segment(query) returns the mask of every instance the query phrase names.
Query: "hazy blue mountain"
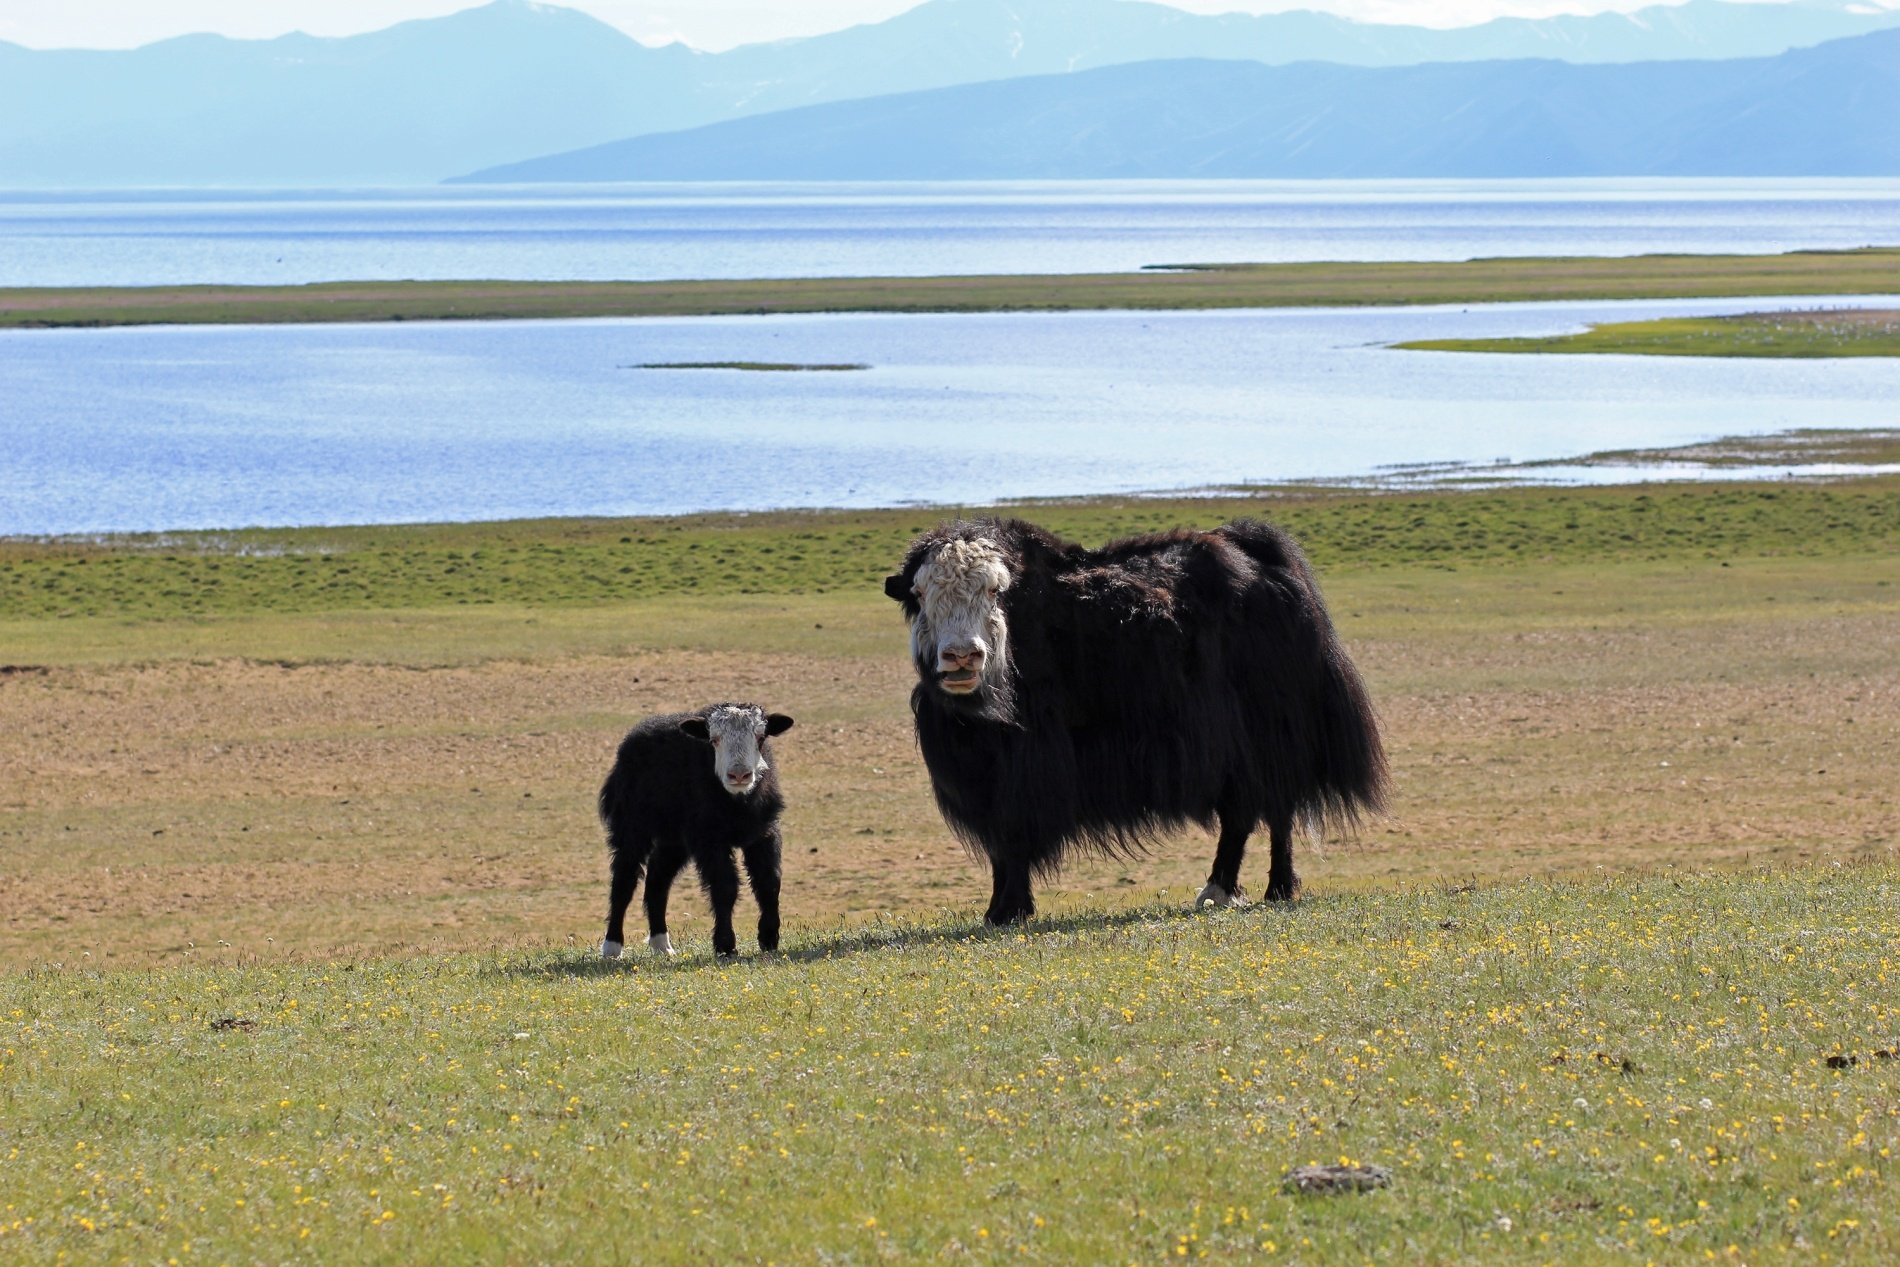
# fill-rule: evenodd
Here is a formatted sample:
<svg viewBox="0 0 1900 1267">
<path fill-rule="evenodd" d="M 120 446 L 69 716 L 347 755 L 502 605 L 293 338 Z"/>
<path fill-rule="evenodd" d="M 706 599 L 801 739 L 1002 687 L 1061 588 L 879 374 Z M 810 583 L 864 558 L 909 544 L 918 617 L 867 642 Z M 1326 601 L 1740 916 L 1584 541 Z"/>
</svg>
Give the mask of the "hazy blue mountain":
<svg viewBox="0 0 1900 1267">
<path fill-rule="evenodd" d="M 1430 61 L 1513 59 L 1539 57 L 1586 63 L 1684 59 L 1723 59 L 1765 56 L 1900 25 L 1900 11 L 1851 0 L 1794 0 L 1790 3 L 1735 4 L 1716 0 L 1690 0 L 1683 4 L 1654 6 L 1627 13 L 1559 15 L 1543 19 L 1503 18 L 1472 27 L 1447 30 L 1394 27 L 1392 39 L 1380 38 L 1383 60 L 1336 59 L 1364 64 L 1406 64 Z"/>
<path fill-rule="evenodd" d="M 1320 13 L 1200 16 L 1141 0 L 932 0 L 889 20 L 826 35 L 703 54 L 677 45 L 651 49 L 577 11 L 520 0 L 498 0 L 487 7 L 338 40 L 295 35 L 261 42 L 198 35 L 119 52 L 33 51 L 0 42 L 0 186 L 409 183 L 641 135 L 806 105 L 972 82 L 1085 70 L 1161 58 L 1214 57 L 1280 64 L 1313 60 L 1359 65 L 1396 65 L 1535 55 L 1583 62 L 1763 54 L 1900 23 L 1900 10 L 1868 10 L 1856 0 L 1747 4 L 1702 0 L 1625 15 L 1497 21 L 1451 31 L 1357 23 Z"/>
<path fill-rule="evenodd" d="M 508 1 L 342 40 L 293 35 L 261 42 L 192 35 L 128 51 L 35 51 L 0 43 L 0 185 L 158 185 L 240 183 L 396 183 L 430 180 L 468 168 L 662 127 L 686 126 L 724 115 L 695 107 L 697 54 L 680 46 L 650 49 L 578 11 Z"/>
<path fill-rule="evenodd" d="M 1900 175 L 1900 29 L 1757 59 L 1592 65 L 1530 60 L 1371 68 L 1312 63 L 1273 67 L 1245 61 L 1168 60 L 814 106 L 668 134 L 651 135 L 476 174 L 480 180 L 861 179 L 1262 177 L 1499 177 L 1654 175 Z"/>
<path fill-rule="evenodd" d="M 1499 20 L 1453 30 L 1359 23 L 1313 10 L 1261 15 L 1198 15 L 1142 0 L 931 0 L 889 20 L 815 38 L 744 47 L 707 60 L 704 80 L 726 99 L 750 112 L 886 93 L 1170 58 L 1214 58 L 1283 64 L 1309 60 L 1374 66 L 1537 57 L 1583 62 L 1754 57 L 1900 25 L 1900 10 L 1873 9 L 1853 0 L 1797 0 L 1793 3 L 1747 4 L 1703 0 L 1624 13 Z"/>
</svg>

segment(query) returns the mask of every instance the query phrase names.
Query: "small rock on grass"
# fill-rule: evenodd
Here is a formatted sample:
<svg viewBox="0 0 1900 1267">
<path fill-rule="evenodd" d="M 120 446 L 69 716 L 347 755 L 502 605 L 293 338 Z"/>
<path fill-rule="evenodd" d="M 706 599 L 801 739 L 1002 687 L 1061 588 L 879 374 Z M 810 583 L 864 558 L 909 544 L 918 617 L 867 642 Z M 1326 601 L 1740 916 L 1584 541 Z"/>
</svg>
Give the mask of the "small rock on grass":
<svg viewBox="0 0 1900 1267">
<path fill-rule="evenodd" d="M 1388 1169 L 1375 1165 L 1306 1165 L 1295 1168 L 1287 1175 L 1283 1185 L 1287 1191 L 1301 1193 L 1365 1192 L 1390 1186 L 1391 1174 Z"/>
</svg>

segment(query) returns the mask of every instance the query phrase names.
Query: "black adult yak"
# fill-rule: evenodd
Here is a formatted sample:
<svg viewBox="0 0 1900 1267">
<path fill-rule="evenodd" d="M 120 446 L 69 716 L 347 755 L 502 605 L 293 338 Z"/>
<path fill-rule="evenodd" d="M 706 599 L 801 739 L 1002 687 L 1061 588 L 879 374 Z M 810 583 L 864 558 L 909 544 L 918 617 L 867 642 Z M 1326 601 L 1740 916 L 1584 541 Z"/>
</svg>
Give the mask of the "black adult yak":
<svg viewBox="0 0 1900 1267">
<path fill-rule="evenodd" d="M 727 957 L 737 950 L 732 918 L 740 883 L 732 852 L 739 850 L 759 908 L 758 938 L 761 951 L 777 950 L 780 927 L 781 836 L 777 821 L 784 806 L 767 740 L 791 728 L 792 718 L 750 704 L 722 702 L 691 712 L 647 718 L 627 734 L 600 792 L 598 806 L 611 853 L 610 905 L 601 956 L 617 959 L 624 945 L 623 917 L 644 870 L 647 883 L 648 947 L 657 954 L 673 954 L 666 918 L 667 897 L 678 873 L 690 859 L 695 865 L 714 911 L 714 952 Z"/>
<path fill-rule="evenodd" d="M 1289 536 L 1266 524 L 1243 519 L 1209 532 L 1181 531 L 1131 538 L 1091 551 L 1018 519 L 985 519 L 944 525 L 916 539 L 885 592 L 905 606 L 920 683 L 911 694 L 916 733 L 940 809 L 954 832 L 991 862 L 995 889 L 985 920 L 998 925 L 1034 915 L 1031 876 L 1055 872 L 1071 844 L 1119 855 L 1144 849 L 1155 836 L 1193 821 L 1221 833 L 1203 902 L 1236 905 L 1246 840 L 1264 822 L 1272 838 L 1268 899 L 1293 897 L 1292 837 L 1296 825 L 1348 821 L 1382 805 L 1386 762 L 1367 691 L 1336 635 L 1304 556 Z"/>
</svg>

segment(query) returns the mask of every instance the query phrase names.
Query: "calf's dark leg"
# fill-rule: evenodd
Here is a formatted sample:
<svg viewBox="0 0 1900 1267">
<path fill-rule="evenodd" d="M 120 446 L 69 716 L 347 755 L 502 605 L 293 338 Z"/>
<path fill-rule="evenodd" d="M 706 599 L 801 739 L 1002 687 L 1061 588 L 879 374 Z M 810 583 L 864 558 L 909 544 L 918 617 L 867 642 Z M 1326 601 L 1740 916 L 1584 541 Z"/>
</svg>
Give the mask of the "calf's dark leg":
<svg viewBox="0 0 1900 1267">
<path fill-rule="evenodd" d="M 740 885 L 738 872 L 731 849 L 725 846 L 715 846 L 695 851 L 695 861 L 711 904 L 714 921 L 712 939 L 715 953 L 723 958 L 736 954 L 736 937 L 731 923 Z"/>
<path fill-rule="evenodd" d="M 999 858 L 992 854 L 993 897 L 985 916 L 986 925 L 998 926 L 1028 921 L 1035 913 L 1028 862 L 1014 857 Z"/>
<path fill-rule="evenodd" d="M 603 958 L 618 958 L 624 945 L 624 915 L 643 872 L 647 849 L 643 841 L 637 848 L 630 842 L 625 845 L 616 845 L 611 856 L 610 902 L 602 954 Z"/>
<path fill-rule="evenodd" d="M 643 830 L 626 807 L 624 797 L 617 794 L 618 778 L 610 780 L 603 797 L 610 855 L 610 898 L 606 930 L 601 950 L 602 957 L 608 959 L 618 958 L 624 947 L 624 913 L 631 900 L 654 842 L 650 834 Z"/>
<path fill-rule="evenodd" d="M 781 837 L 775 827 L 770 833 L 746 845 L 742 851 L 747 877 L 759 908 L 758 941 L 762 952 L 774 952 L 778 949 L 780 929 L 779 901 L 781 881 Z"/>
<path fill-rule="evenodd" d="M 671 887 L 687 857 L 686 849 L 676 844 L 666 844 L 657 848 L 649 861 L 645 902 L 649 926 L 648 947 L 660 955 L 673 953 L 666 922 L 666 908 Z"/>
<path fill-rule="evenodd" d="M 1207 885 L 1197 898 L 1196 905 L 1235 906 L 1242 904 L 1243 896 L 1238 877 L 1245 855 L 1247 842 L 1256 820 L 1255 814 L 1247 809 L 1232 805 L 1221 807 L 1218 812 L 1221 829 L 1215 858 Z"/>
<path fill-rule="evenodd" d="M 1293 816 L 1289 813 L 1275 813 L 1268 816 L 1271 845 L 1271 863 L 1266 898 L 1271 901 L 1291 901 L 1300 887 L 1293 865 Z"/>
</svg>

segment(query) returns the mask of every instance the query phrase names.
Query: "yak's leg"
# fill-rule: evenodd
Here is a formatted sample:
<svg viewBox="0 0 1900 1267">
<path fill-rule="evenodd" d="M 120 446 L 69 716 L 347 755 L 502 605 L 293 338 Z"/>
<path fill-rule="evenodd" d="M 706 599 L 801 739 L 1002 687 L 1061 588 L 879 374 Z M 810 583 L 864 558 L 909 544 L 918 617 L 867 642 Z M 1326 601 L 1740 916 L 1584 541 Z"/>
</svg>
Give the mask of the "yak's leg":
<svg viewBox="0 0 1900 1267">
<path fill-rule="evenodd" d="M 1016 857 L 998 859 L 992 854 L 993 892 L 991 904 L 985 916 L 986 924 L 997 926 L 1026 921 L 1035 914 L 1028 863 Z"/>
<path fill-rule="evenodd" d="M 1244 895 L 1239 884 L 1240 869 L 1245 856 L 1247 842 L 1256 819 L 1252 813 L 1229 807 L 1218 811 L 1221 828 L 1214 863 L 1206 886 L 1197 897 L 1196 906 L 1236 907 L 1244 904 Z"/>
<path fill-rule="evenodd" d="M 744 847 L 742 853 L 748 879 L 759 908 L 758 941 L 762 952 L 774 952 L 778 949 L 780 928 L 779 902 L 781 879 L 781 839 L 776 826 L 772 831 Z"/>
<path fill-rule="evenodd" d="M 696 851 L 695 860 L 711 904 L 714 921 L 712 938 L 715 955 L 729 957 L 736 953 L 736 939 L 731 920 L 741 884 L 731 848 L 721 845 Z"/>
<path fill-rule="evenodd" d="M 1291 814 L 1277 813 L 1268 816 L 1271 845 L 1271 863 L 1266 898 L 1271 901 L 1291 901 L 1297 893 L 1300 884 L 1293 867 L 1293 818 Z"/>
<path fill-rule="evenodd" d="M 631 834 L 615 830 L 611 863 L 610 902 L 604 941 L 601 950 L 603 959 L 615 959 L 621 955 L 624 944 L 624 914 L 631 901 L 642 873 L 650 845 L 648 841 L 634 839 Z"/>
<path fill-rule="evenodd" d="M 667 929 L 666 908 L 671 887 L 687 857 L 686 850 L 676 845 L 665 845 L 656 850 L 649 863 L 645 901 L 649 927 L 648 947 L 656 954 L 669 955 L 674 954 Z"/>
</svg>

